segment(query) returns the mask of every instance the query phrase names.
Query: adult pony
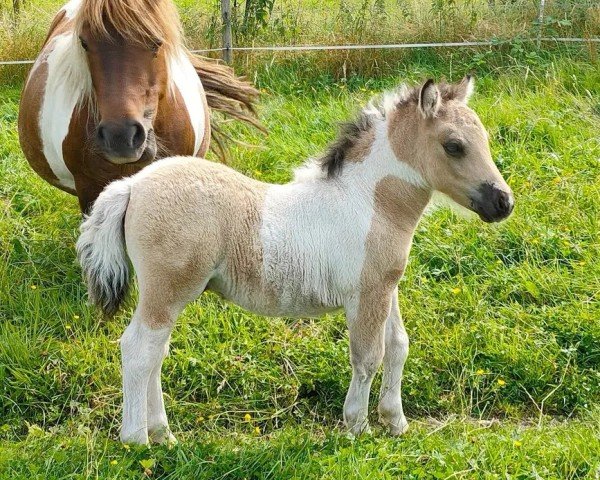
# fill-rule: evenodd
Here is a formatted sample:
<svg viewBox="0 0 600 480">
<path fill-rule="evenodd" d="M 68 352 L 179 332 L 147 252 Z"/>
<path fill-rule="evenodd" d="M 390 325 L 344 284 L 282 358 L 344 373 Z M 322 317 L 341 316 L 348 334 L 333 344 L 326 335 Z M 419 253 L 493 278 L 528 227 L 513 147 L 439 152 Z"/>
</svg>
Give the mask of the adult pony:
<svg viewBox="0 0 600 480">
<path fill-rule="evenodd" d="M 19 119 L 19 135 L 22 148 L 32 168 L 49 183 L 78 197 L 81 209 L 86 212 L 107 183 L 118 178 L 133 174 L 156 159 L 172 155 L 205 156 L 211 136 L 210 107 L 236 118 L 260 126 L 254 116 L 253 103 L 259 94 L 250 84 L 236 77 L 230 68 L 192 55 L 183 45 L 178 15 L 172 0 L 71 0 L 57 13 L 42 50 L 30 73 L 22 94 Z"/>
<path fill-rule="evenodd" d="M 366 430 L 369 392 L 373 376 L 383 361 L 384 373 L 379 406 L 380 419 L 396 435 L 407 429 L 401 398 L 401 379 L 409 342 L 399 313 L 397 284 L 405 269 L 415 228 L 434 191 L 441 191 L 488 222 L 501 221 L 513 210 L 513 195 L 491 158 L 487 134 L 477 115 L 465 104 L 473 85 L 469 77 L 459 84 L 438 86 L 429 80 L 423 86 L 389 93 L 379 107 L 367 106 L 355 121 L 348 124 L 321 160 L 307 164 L 288 185 L 271 185 L 255 181 L 220 164 L 183 158 L 163 159 L 132 177 L 110 184 L 98 199 L 82 227 L 77 249 L 92 300 L 108 314 L 115 313 L 126 292 L 129 274 L 127 251 L 137 274 L 140 295 L 138 307 L 121 340 L 123 367 L 124 406 L 121 439 L 126 442 L 164 441 L 171 438 L 161 392 L 160 371 L 175 321 L 184 306 L 208 288 L 252 311 L 271 316 L 313 316 L 344 307 L 348 321 L 353 374 L 344 407 L 345 424 L 354 434 Z"/>
</svg>

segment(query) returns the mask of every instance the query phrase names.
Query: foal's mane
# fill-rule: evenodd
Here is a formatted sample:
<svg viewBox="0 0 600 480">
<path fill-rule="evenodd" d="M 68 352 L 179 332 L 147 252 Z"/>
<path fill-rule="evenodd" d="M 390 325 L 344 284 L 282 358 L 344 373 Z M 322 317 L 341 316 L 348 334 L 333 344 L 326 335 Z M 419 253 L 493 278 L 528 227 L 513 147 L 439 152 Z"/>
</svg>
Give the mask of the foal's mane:
<svg viewBox="0 0 600 480">
<path fill-rule="evenodd" d="M 93 35 L 103 39 L 111 36 L 108 29 L 111 25 L 123 38 L 134 43 L 149 47 L 160 45 L 171 55 L 182 45 L 182 38 L 181 25 L 176 7 L 171 0 L 83 0 L 75 19 L 75 31 L 80 32 L 84 24 L 88 25 Z"/>
<path fill-rule="evenodd" d="M 374 97 L 368 103 L 358 114 L 355 118 L 340 125 L 338 136 L 328 147 L 325 152 L 316 162 L 328 178 L 333 178 L 339 174 L 344 166 L 347 155 L 362 137 L 366 133 L 373 128 L 375 120 L 385 120 L 390 113 L 399 107 L 409 103 L 418 104 L 419 96 L 422 84 L 411 87 L 402 84 L 396 88 Z M 457 94 L 457 85 L 444 82 L 436 83 L 443 101 L 453 100 Z"/>
</svg>

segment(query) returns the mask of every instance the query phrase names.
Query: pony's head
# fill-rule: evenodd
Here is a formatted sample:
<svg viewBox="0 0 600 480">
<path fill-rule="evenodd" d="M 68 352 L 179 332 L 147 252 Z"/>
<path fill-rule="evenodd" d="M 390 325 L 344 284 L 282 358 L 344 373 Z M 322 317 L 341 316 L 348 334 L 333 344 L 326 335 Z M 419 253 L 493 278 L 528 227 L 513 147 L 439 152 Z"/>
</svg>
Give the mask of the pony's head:
<svg viewBox="0 0 600 480">
<path fill-rule="evenodd" d="M 93 91 L 94 105 L 98 119 L 95 142 L 106 158 L 113 163 L 120 164 L 154 160 L 157 150 L 154 126 L 159 100 L 169 93 L 169 60 L 181 44 L 180 23 L 173 2 L 165 0 L 84 0 L 76 17 L 76 34 L 89 66 Z"/>
<path fill-rule="evenodd" d="M 469 75 L 457 84 L 435 84 L 433 80 L 429 80 L 419 87 L 398 93 L 394 108 L 387 112 L 389 118 L 388 137 L 397 160 L 407 163 L 420 174 L 426 184 L 433 190 L 441 192 L 459 204 L 475 212 L 486 222 L 498 222 L 509 216 L 513 209 L 514 201 L 512 192 L 493 161 L 490 150 L 488 135 L 477 114 L 468 107 L 467 103 L 473 91 L 473 79 Z"/>
</svg>

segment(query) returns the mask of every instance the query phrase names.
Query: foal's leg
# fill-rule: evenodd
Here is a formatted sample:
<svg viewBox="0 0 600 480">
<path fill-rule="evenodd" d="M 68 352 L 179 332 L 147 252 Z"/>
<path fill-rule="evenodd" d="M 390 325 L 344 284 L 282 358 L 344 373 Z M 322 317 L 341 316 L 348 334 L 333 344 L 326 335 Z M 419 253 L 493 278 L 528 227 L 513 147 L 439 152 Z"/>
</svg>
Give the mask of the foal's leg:
<svg viewBox="0 0 600 480">
<path fill-rule="evenodd" d="M 408 337 L 403 324 L 398 306 L 398 289 L 396 288 L 393 293 L 391 310 L 386 322 L 385 335 L 385 352 L 383 361 L 384 369 L 378 410 L 381 423 L 388 426 L 392 435 L 400 435 L 407 430 L 408 424 L 403 412 L 401 393 L 401 383 L 404 365 L 408 355 L 409 345 Z"/>
<path fill-rule="evenodd" d="M 150 440 L 159 443 L 176 441 L 170 431 L 164 404 L 161 382 L 161 366 L 168 352 L 170 336 L 177 318 L 186 305 L 201 295 L 209 279 L 198 276 L 191 276 L 185 279 L 172 275 L 165 275 L 165 270 L 161 269 L 162 275 L 158 274 L 152 275 L 141 273 L 140 277 L 145 278 L 146 282 L 140 281 L 140 300 L 131 323 L 125 332 L 121 340 L 123 368 L 123 423 L 121 433 L 122 441 L 128 443 L 146 443 Z"/>
<path fill-rule="evenodd" d="M 161 370 L 163 361 L 168 353 L 168 340 L 167 342 L 162 357 L 151 373 L 147 393 L 147 421 L 149 438 L 151 442 L 158 443 L 175 443 L 176 441 L 170 430 L 164 404 L 161 382 Z"/>
<path fill-rule="evenodd" d="M 125 331 L 121 339 L 122 364 L 123 376 L 123 422 L 121 432 L 121 440 L 125 443 L 137 443 L 144 444 L 148 442 L 148 393 L 150 381 L 153 371 L 160 368 L 172 329 L 173 322 L 155 324 L 141 301 L 131 322 Z M 156 398 L 152 398 L 151 404 L 156 403 Z"/>
<path fill-rule="evenodd" d="M 356 434 L 369 431 L 368 418 L 368 402 L 371 385 L 375 374 L 381 364 L 384 354 L 385 323 L 390 311 L 391 292 L 378 292 L 369 294 L 361 294 L 358 305 L 347 307 L 346 312 L 349 327 L 351 363 L 353 372 L 351 381 L 344 405 L 344 421 L 351 433 Z"/>
</svg>

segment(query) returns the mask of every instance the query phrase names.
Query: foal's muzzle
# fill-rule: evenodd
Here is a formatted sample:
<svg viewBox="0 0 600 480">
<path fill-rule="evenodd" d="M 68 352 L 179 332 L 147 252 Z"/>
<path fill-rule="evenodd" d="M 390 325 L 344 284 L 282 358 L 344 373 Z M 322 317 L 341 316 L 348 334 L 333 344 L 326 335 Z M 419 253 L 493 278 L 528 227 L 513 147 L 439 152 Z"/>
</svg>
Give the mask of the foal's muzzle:
<svg viewBox="0 0 600 480">
<path fill-rule="evenodd" d="M 484 221 L 489 223 L 502 221 L 508 217 L 512 212 L 514 207 L 514 198 L 511 191 L 497 187 L 495 184 L 487 183 L 483 183 L 477 190 L 476 194 L 471 197 L 471 207 L 480 217 Z"/>
<path fill-rule="evenodd" d="M 148 132 L 140 122 L 129 119 L 122 122 L 104 121 L 100 122 L 96 134 L 96 141 L 98 146 L 110 162 L 117 164 L 133 163 L 139 161 L 142 157 L 147 149 Z"/>
</svg>

